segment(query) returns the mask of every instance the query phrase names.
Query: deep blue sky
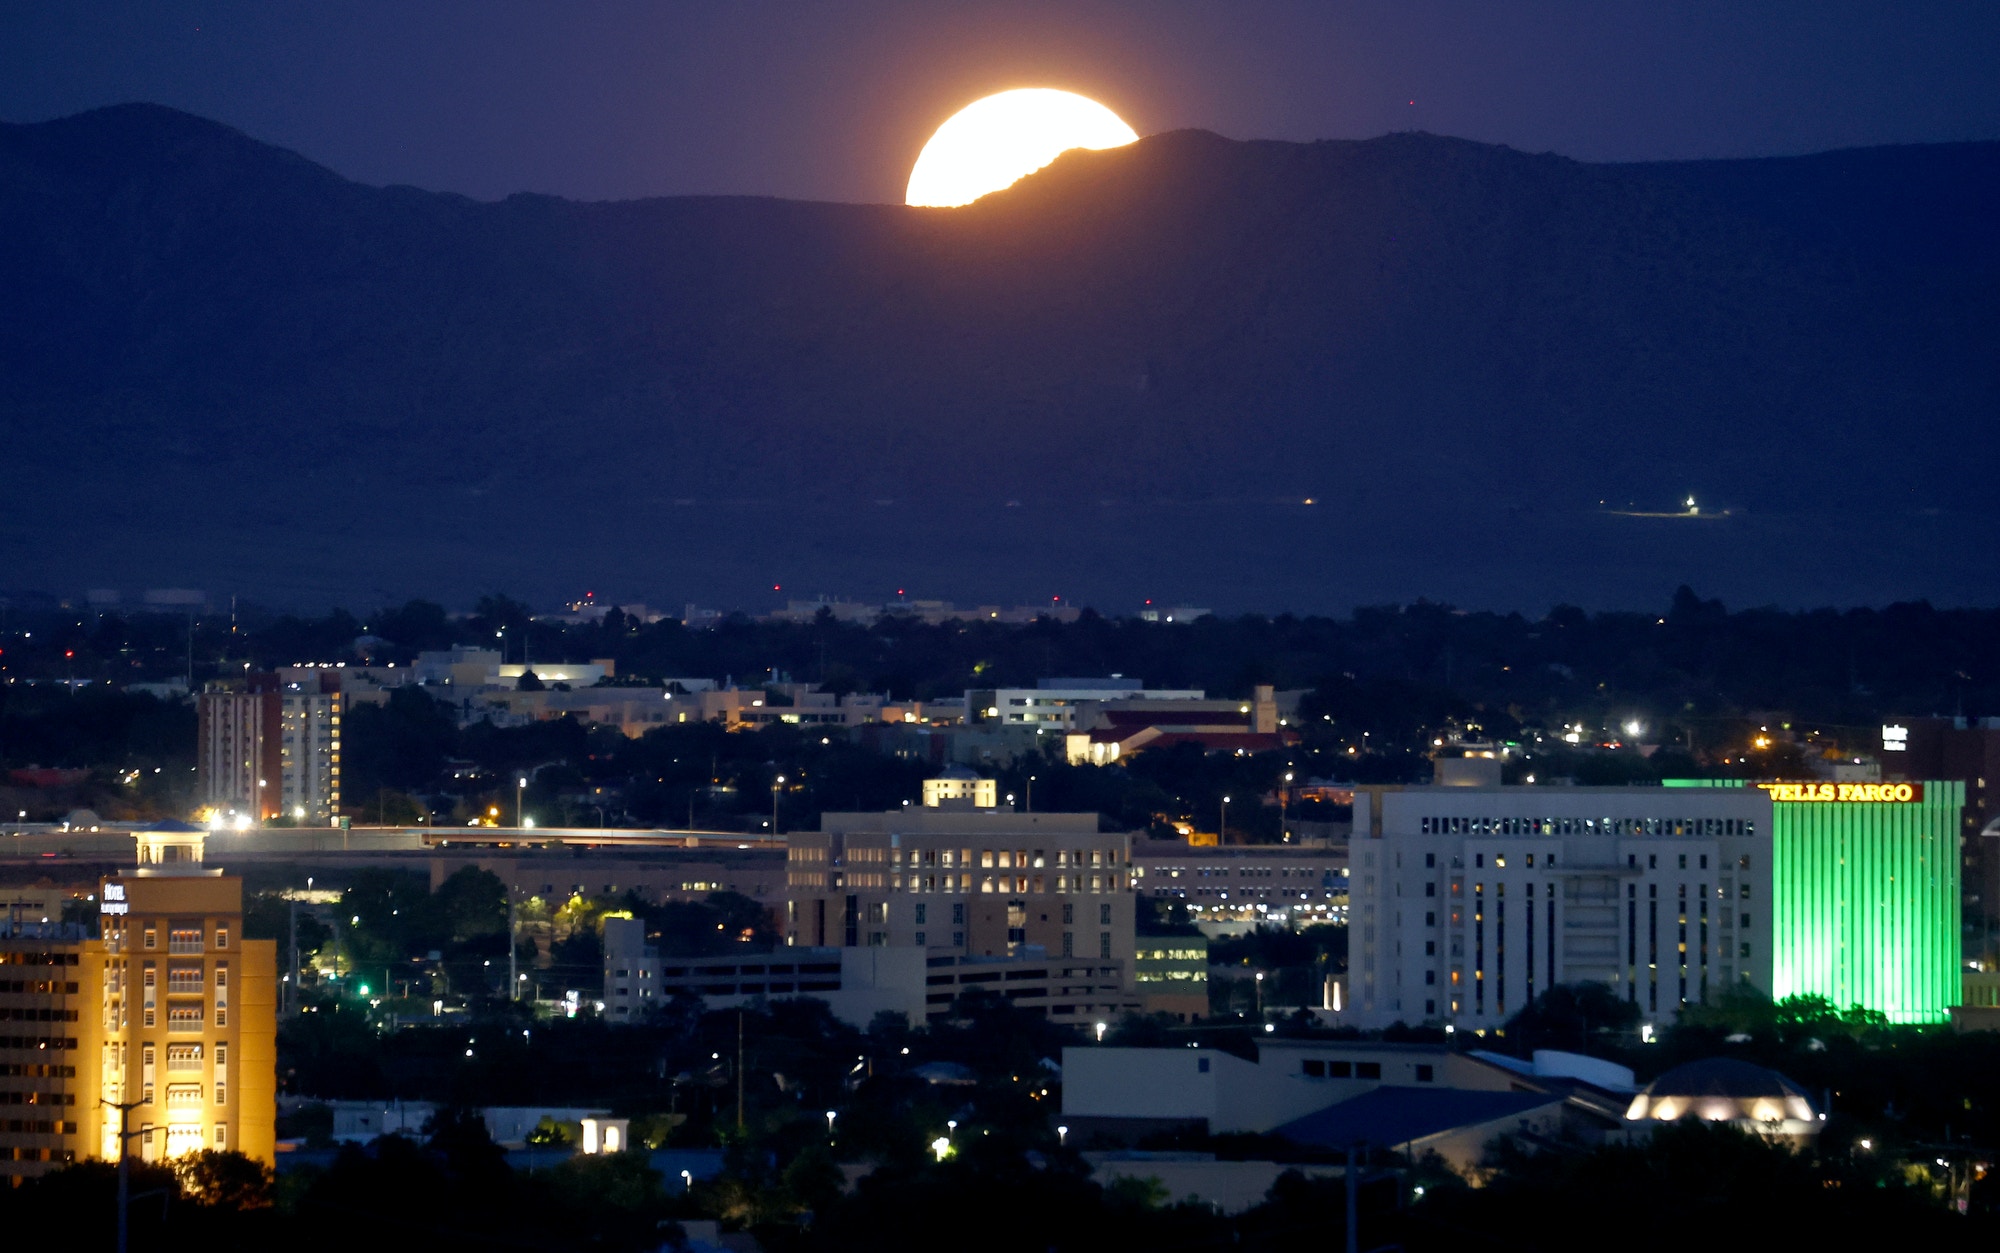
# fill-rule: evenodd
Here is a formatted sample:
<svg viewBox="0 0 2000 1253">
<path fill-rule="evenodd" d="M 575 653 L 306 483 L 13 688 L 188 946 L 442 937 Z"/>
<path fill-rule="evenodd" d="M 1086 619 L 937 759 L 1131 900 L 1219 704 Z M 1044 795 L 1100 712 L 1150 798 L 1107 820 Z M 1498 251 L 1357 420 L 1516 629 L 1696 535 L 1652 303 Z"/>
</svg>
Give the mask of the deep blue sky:
<svg viewBox="0 0 2000 1253">
<path fill-rule="evenodd" d="M 303 0 L 78 3 L 13 3 L 0 12 L 0 119 L 33 122 L 115 102 L 145 99 L 213 117 L 371 183 L 400 182 L 492 199 L 522 189 L 586 198 L 729 192 L 847 200 L 900 200 L 909 164 L 932 128 L 963 102 L 1012 85 L 1058 85 L 1103 99 L 1143 133 L 1197 126 L 1239 138 L 1358 138 L 1411 128 L 1605 160 L 1784 154 L 1875 143 L 2000 138 L 2000 5 L 1981 0 L 1692 4 L 1510 0 L 1186 0 L 965 2 L 905 0 L 518 3 L 508 0 L 307 3 Z"/>
</svg>

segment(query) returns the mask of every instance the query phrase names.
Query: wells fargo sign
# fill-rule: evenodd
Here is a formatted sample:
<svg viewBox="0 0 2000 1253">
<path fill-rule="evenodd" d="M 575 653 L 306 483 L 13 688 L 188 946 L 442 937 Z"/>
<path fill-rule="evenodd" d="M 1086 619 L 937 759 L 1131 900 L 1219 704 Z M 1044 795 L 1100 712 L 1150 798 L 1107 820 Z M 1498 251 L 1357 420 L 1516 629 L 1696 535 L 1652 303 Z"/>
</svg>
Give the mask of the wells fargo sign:
<svg viewBox="0 0 2000 1253">
<path fill-rule="evenodd" d="M 1758 785 L 1768 792 L 1774 802 L 1841 803 L 1903 803 L 1922 802 L 1924 786 L 1920 783 L 1844 783 L 1769 783 Z"/>
</svg>

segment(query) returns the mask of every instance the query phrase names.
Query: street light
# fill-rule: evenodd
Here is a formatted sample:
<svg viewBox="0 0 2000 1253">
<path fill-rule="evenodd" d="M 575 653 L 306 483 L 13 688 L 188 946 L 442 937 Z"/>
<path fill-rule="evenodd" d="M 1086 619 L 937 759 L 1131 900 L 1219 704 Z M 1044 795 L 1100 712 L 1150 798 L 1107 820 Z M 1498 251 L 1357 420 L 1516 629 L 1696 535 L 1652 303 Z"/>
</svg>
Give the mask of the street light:
<svg viewBox="0 0 2000 1253">
<path fill-rule="evenodd" d="M 1066 1136 L 1069 1129 L 1066 1125 L 1058 1125 L 1057 1129 L 1059 1137 L 1059 1146 L 1066 1146 Z"/>
<path fill-rule="evenodd" d="M 150 1138 L 152 1130 L 150 1125 L 137 1130 L 128 1130 L 128 1114 L 147 1103 L 143 1101 L 119 1103 L 100 1097 L 99 1104 L 116 1110 L 119 1118 L 116 1204 L 117 1210 L 116 1245 L 117 1253 L 126 1253 L 128 1245 L 129 1179 L 129 1141 L 135 1137 Z"/>
<path fill-rule="evenodd" d="M 1261 1021 L 1262 1016 L 1261 997 L 1262 986 L 1265 976 L 1264 972 L 1258 971 L 1254 977 L 1254 984 L 1257 1015 Z"/>
<path fill-rule="evenodd" d="M 833 1133 L 836 1116 L 836 1111 L 832 1110 L 826 1110 L 825 1115 L 828 1125 L 828 1131 L 830 1137 Z"/>
<path fill-rule="evenodd" d="M 1032 784 L 1038 779 L 1036 775 L 1031 774 L 1028 777 L 1025 787 L 1025 801 L 1024 812 L 1032 813 Z"/>
<path fill-rule="evenodd" d="M 772 791 L 772 811 L 771 830 L 774 838 L 779 834 L 779 799 L 781 790 L 786 782 L 785 776 L 779 775 L 775 779 Z"/>
<path fill-rule="evenodd" d="M 1231 800 L 1231 796 L 1224 795 L 1221 799 L 1218 838 L 1218 842 L 1226 842 L 1226 816 L 1227 806 Z"/>
<path fill-rule="evenodd" d="M 1107 1024 L 1101 1021 L 1094 1024 L 1094 1028 L 1096 1041 L 1101 1043 L 1107 1030 Z"/>
<path fill-rule="evenodd" d="M 528 781 L 527 776 L 520 776 L 517 781 L 517 829 L 522 827 L 523 811 L 525 791 Z"/>
</svg>

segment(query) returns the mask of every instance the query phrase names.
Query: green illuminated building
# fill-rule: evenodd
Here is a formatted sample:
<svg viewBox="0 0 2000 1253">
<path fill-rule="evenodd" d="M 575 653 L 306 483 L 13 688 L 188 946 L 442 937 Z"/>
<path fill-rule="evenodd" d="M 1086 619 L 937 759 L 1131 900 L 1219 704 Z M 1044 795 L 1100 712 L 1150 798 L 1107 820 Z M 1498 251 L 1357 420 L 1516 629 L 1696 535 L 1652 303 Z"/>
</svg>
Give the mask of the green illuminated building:
<svg viewBox="0 0 2000 1253">
<path fill-rule="evenodd" d="M 1921 798 L 1906 802 L 1774 801 L 1774 996 L 1821 995 L 1841 1008 L 1856 1004 L 1880 1011 L 1899 1024 L 1947 1022 L 1948 1007 L 1959 1002 L 1960 895 L 1958 842 L 1964 785 L 1956 780 L 1922 783 Z"/>
<path fill-rule="evenodd" d="M 1901 788 L 1908 799 L 1895 799 L 1895 789 L 1839 784 L 1774 785 L 1773 793 L 1772 943 L 1774 999 L 1817 994 L 1843 1009 L 1857 1004 L 1903 1024 L 1942 1023 L 1960 998 L 1960 916 L 1959 831 L 1964 785 L 1956 781 L 1930 781 Z"/>
</svg>

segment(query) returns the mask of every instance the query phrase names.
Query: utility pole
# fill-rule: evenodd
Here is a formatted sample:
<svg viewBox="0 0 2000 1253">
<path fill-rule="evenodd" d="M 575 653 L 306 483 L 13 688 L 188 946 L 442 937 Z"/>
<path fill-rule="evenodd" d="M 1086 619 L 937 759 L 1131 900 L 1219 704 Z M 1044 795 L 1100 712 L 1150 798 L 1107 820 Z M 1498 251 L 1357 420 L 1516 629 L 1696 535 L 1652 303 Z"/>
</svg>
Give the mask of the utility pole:
<svg viewBox="0 0 2000 1253">
<path fill-rule="evenodd" d="M 116 1247 L 117 1253 L 127 1253 L 129 1225 L 129 1154 L 127 1146 L 132 1136 L 145 1134 L 144 1130 L 134 1132 L 127 1129 L 128 1113 L 144 1104 L 138 1101 L 121 1103 L 100 1098 L 100 1104 L 112 1107 L 119 1112 L 119 1151 L 116 1192 L 117 1216 Z"/>
<path fill-rule="evenodd" d="M 517 941 L 516 936 L 517 919 L 516 910 L 516 889 L 510 885 L 507 892 L 509 949 L 508 956 L 508 972 L 510 1001 L 518 1001 Z"/>
<path fill-rule="evenodd" d="M 1358 1238 L 1358 1191 L 1360 1183 L 1361 1158 L 1366 1145 L 1358 1141 L 1350 1146 L 1347 1159 L 1345 1199 L 1345 1248 L 1348 1253 L 1361 1253 Z"/>
</svg>

